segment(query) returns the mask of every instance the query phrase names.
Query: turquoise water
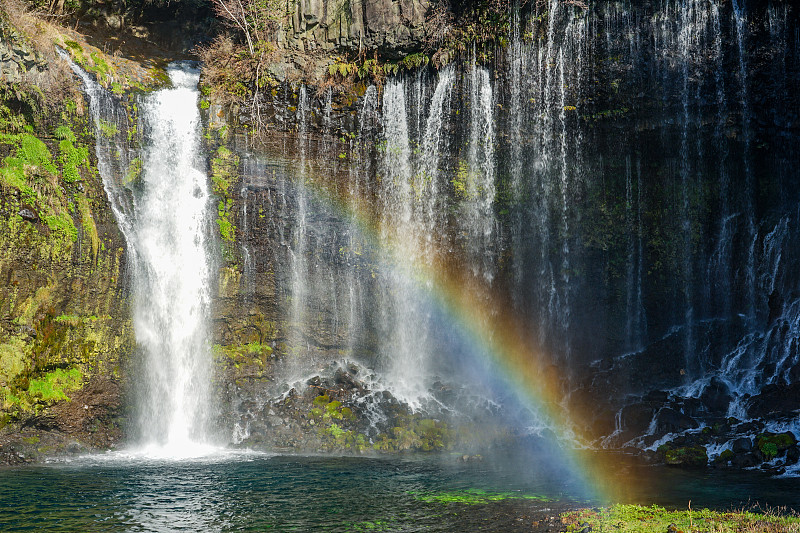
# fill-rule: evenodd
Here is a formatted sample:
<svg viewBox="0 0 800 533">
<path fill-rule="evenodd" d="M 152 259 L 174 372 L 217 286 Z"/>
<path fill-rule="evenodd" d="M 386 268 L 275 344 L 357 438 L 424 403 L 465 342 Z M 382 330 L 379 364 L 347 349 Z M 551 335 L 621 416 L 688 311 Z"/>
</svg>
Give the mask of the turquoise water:
<svg viewBox="0 0 800 533">
<path fill-rule="evenodd" d="M 584 491 L 573 482 L 542 474 L 531 465 L 489 460 L 476 463 L 460 463 L 453 457 L 400 459 L 382 459 L 256 455 L 252 454 L 173 462 L 137 459 L 120 456 L 100 456 L 53 464 L 0 470 L 0 531 L 221 531 L 444 531 L 531 531 L 544 517 L 566 509 L 600 503 L 579 495 Z M 624 484 L 631 474 L 650 476 L 655 483 L 638 494 L 639 502 L 685 507 L 690 498 L 694 507 L 740 508 L 758 501 L 772 505 L 786 505 L 796 508 L 800 497 L 800 482 L 796 479 L 770 479 L 755 472 L 685 471 L 643 467 L 635 472 L 627 467 L 618 482 Z"/>
</svg>

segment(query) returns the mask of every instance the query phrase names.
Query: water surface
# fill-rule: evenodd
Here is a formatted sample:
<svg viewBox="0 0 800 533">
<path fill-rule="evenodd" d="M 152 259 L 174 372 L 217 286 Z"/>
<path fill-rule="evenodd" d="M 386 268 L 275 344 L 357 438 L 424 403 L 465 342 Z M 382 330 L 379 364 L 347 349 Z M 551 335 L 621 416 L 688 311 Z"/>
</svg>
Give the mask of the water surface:
<svg viewBox="0 0 800 533">
<path fill-rule="evenodd" d="M 357 531 L 530 531 L 543 526 L 542 518 L 570 508 L 600 504 L 568 479 L 559 479 L 523 465 L 488 459 L 482 462 L 462 463 L 452 456 L 434 458 L 358 458 L 239 454 L 178 461 L 146 459 L 120 455 L 103 455 L 44 465 L 0 470 L 0 530 L 5 531 L 324 531 L 336 532 Z M 757 472 L 695 471 L 648 467 L 623 468 L 617 483 L 630 482 L 630 476 L 647 475 L 654 483 L 641 489 L 629 500 L 684 508 L 691 498 L 693 507 L 742 508 L 758 502 L 800 509 L 800 482 L 797 478 L 772 479 Z"/>
</svg>

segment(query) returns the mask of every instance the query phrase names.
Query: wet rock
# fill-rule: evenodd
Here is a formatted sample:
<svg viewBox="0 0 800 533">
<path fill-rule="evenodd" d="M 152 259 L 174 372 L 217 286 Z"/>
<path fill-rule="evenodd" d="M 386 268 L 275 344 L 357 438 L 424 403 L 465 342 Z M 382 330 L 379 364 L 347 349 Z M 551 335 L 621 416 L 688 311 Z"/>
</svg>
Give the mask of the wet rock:
<svg viewBox="0 0 800 533">
<path fill-rule="evenodd" d="M 796 464 L 800 459 L 800 449 L 797 445 L 793 445 L 786 449 L 786 453 L 785 464 L 790 465 Z"/>
<path fill-rule="evenodd" d="M 661 434 L 680 432 L 689 429 L 694 429 L 698 427 L 698 423 L 692 418 L 671 408 L 662 408 L 656 416 L 656 431 Z"/>
<path fill-rule="evenodd" d="M 735 454 L 732 450 L 728 449 L 720 453 L 714 460 L 714 464 L 724 466 L 730 463 L 734 458 Z"/>
<path fill-rule="evenodd" d="M 254 412 L 258 409 L 258 405 L 253 401 L 246 400 L 240 403 L 237 408 L 237 411 L 242 414 L 247 413 Z"/>
<path fill-rule="evenodd" d="M 39 220 L 37 215 L 31 209 L 23 208 L 19 210 L 18 215 L 25 220 L 32 222 L 36 222 Z"/>
<path fill-rule="evenodd" d="M 265 420 L 266 424 L 273 427 L 278 427 L 282 426 L 286 423 L 285 422 L 281 417 L 277 416 L 267 416 Z"/>
<path fill-rule="evenodd" d="M 784 303 L 783 298 L 778 289 L 774 289 L 772 293 L 769 295 L 768 300 L 769 315 L 767 321 L 768 325 L 772 325 L 783 313 L 784 307 Z"/>
<path fill-rule="evenodd" d="M 751 452 L 753 448 L 753 443 L 752 439 L 746 437 L 742 437 L 734 440 L 731 444 L 731 448 L 734 454 L 741 454 Z"/>
<path fill-rule="evenodd" d="M 763 422 L 755 420 L 740 424 L 734 427 L 735 431 L 740 434 L 748 434 L 757 433 L 763 430 L 764 426 Z"/>
<path fill-rule="evenodd" d="M 674 466 L 697 467 L 707 466 L 708 462 L 708 456 L 705 447 L 701 446 L 687 446 L 663 450 L 665 463 Z"/>
<path fill-rule="evenodd" d="M 649 426 L 654 414 L 655 410 L 652 405 L 644 404 L 633 404 L 623 408 L 620 414 L 621 423 L 623 428 L 639 434 L 644 433 Z"/>
<path fill-rule="evenodd" d="M 800 382 L 788 385 L 784 384 L 773 384 L 765 386 L 760 394 L 751 398 L 748 402 L 747 411 L 748 416 L 760 419 L 793 416 L 800 405 Z"/>
<path fill-rule="evenodd" d="M 777 457 L 785 455 L 787 449 L 797 444 L 796 438 L 791 432 L 779 433 L 781 434 L 763 433 L 756 437 L 755 442 L 756 453 L 762 457 L 764 461 L 769 461 Z"/>
<path fill-rule="evenodd" d="M 738 454 L 730 460 L 732 465 L 738 468 L 748 468 L 753 467 L 757 465 L 761 462 L 757 456 L 751 452 L 749 453 Z"/>
<path fill-rule="evenodd" d="M 644 400 L 648 402 L 652 402 L 658 404 L 663 404 L 667 402 L 669 398 L 669 393 L 665 391 L 659 390 L 654 390 L 649 392 L 645 395 Z"/>
<path fill-rule="evenodd" d="M 344 370 L 340 368 L 335 371 L 334 376 L 334 381 L 336 385 L 344 388 L 348 390 L 354 389 L 363 390 L 363 387 L 354 377 Z"/>
<path fill-rule="evenodd" d="M 724 413 L 727 409 L 733 397 L 727 384 L 715 376 L 711 380 L 705 388 L 700 396 L 700 401 L 706 408 L 709 412 L 716 413 Z"/>
</svg>

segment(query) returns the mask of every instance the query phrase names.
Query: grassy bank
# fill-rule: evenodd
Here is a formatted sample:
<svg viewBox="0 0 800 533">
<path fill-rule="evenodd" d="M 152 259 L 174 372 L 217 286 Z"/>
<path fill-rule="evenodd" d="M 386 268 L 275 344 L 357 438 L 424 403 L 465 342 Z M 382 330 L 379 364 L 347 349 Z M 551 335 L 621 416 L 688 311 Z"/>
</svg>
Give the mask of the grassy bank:
<svg viewBox="0 0 800 533">
<path fill-rule="evenodd" d="M 656 506 L 646 506 L 617 504 L 608 508 L 598 509 L 584 509 L 563 514 L 561 518 L 567 532 L 574 533 L 599 533 L 604 532 L 627 533 L 697 533 L 704 532 L 727 533 L 781 533 L 800 532 L 800 517 L 794 512 L 789 513 L 784 510 L 719 512 L 706 509 L 692 509 L 690 505 L 684 510 L 669 510 Z"/>
</svg>

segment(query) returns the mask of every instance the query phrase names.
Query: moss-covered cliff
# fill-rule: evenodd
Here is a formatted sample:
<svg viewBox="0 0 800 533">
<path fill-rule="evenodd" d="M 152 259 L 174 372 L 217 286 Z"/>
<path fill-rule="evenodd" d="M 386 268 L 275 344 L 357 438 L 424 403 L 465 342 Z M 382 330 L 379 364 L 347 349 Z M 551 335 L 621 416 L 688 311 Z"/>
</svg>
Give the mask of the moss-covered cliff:
<svg viewBox="0 0 800 533">
<path fill-rule="evenodd" d="M 51 50 L 40 51 L 19 29 L 13 29 L 5 13 L 0 13 L 4 65 L 17 65 L 13 75 L 0 80 L 0 296 L 0 463 L 26 461 L 67 448 L 108 447 L 116 443 L 122 434 L 120 405 L 124 366 L 134 343 L 125 284 L 125 245 L 112 214 L 95 163 L 93 130 L 87 105 L 67 67 L 53 57 Z"/>
</svg>

